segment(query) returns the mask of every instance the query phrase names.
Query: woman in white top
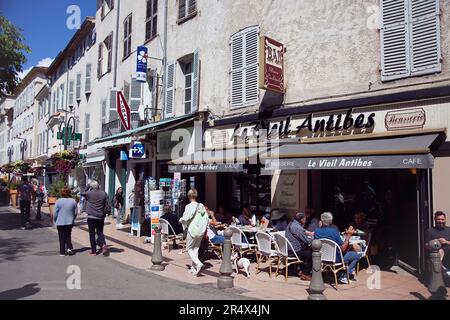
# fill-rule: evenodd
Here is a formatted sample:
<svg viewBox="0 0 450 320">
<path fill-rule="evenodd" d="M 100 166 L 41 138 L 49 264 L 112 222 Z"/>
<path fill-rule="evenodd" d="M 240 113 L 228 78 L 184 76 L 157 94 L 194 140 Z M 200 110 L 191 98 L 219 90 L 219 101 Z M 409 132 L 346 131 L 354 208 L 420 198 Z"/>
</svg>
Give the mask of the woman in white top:
<svg viewBox="0 0 450 320">
<path fill-rule="evenodd" d="M 209 219 L 203 204 L 197 202 L 198 193 L 195 189 L 191 189 L 187 195 L 190 202 L 185 208 L 184 214 L 180 220 L 184 230 L 187 229 L 186 246 L 188 253 L 192 261 L 192 266 L 189 271 L 191 274 L 198 275 L 204 264 L 198 259 L 198 253 L 200 246 L 205 234 Z"/>
</svg>

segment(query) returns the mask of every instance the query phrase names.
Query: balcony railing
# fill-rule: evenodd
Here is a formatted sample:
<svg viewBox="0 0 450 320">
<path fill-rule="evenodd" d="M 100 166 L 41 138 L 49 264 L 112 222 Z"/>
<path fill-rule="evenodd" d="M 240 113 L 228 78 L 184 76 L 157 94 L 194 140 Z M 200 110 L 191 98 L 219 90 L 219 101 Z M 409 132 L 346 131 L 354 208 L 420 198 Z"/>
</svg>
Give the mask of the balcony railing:
<svg viewBox="0 0 450 320">
<path fill-rule="evenodd" d="M 126 131 L 123 127 L 120 119 L 118 119 L 102 125 L 102 138 L 106 137 L 120 133 Z M 148 121 L 140 120 L 139 114 L 137 114 L 133 113 L 132 115 L 131 113 L 131 129 L 136 129 L 145 125 L 148 124 Z"/>
</svg>

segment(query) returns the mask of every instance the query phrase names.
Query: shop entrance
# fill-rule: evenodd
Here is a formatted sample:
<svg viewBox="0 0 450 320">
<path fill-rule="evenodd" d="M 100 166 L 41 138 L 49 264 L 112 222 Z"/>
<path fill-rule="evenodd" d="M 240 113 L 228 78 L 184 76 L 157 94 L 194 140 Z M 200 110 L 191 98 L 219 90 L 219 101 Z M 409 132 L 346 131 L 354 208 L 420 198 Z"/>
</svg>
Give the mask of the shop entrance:
<svg viewBox="0 0 450 320">
<path fill-rule="evenodd" d="M 371 262 L 379 266 L 383 269 L 389 269 L 393 266 L 398 265 L 412 272 L 422 272 L 424 264 L 422 250 L 424 224 L 427 208 L 424 207 L 427 203 L 429 189 L 426 184 L 427 170 L 406 169 L 392 170 L 332 170 L 310 171 L 310 182 L 309 203 L 312 203 L 316 212 L 331 211 L 335 218 L 335 223 L 342 232 L 351 224 L 355 226 L 354 215 L 358 212 L 363 212 L 372 235 L 370 254 Z"/>
</svg>

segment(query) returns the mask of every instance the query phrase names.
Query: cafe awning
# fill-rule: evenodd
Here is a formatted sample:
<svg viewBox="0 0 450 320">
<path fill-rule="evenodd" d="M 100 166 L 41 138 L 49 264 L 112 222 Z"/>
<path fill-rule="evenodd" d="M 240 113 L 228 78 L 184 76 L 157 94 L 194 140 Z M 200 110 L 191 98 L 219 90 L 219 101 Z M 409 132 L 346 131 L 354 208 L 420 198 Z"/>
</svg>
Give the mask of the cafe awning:
<svg viewBox="0 0 450 320">
<path fill-rule="evenodd" d="M 285 144 L 273 149 L 261 157 L 265 159 L 265 168 L 268 170 L 291 170 L 306 169 L 310 170 L 319 169 L 377 169 L 400 168 L 432 168 L 434 165 L 434 159 L 431 153 L 432 148 L 440 143 L 443 139 L 443 133 L 428 134 L 399 137 L 391 137 L 367 140 L 358 140 L 305 144 Z"/>
</svg>

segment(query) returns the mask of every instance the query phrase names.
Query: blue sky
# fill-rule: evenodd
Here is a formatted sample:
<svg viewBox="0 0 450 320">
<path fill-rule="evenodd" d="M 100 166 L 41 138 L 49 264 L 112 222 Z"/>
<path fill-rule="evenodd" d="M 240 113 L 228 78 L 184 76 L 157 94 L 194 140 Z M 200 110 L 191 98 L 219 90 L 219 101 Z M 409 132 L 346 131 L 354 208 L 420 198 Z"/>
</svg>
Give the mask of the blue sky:
<svg viewBox="0 0 450 320">
<path fill-rule="evenodd" d="M 86 16 L 95 16 L 96 0 L 0 0 L 0 12 L 10 20 L 14 24 L 22 29 L 26 44 L 31 48 L 32 52 L 26 55 L 28 60 L 26 64 L 23 66 L 24 72 L 22 76 L 34 66 L 39 65 L 48 66 L 57 55 L 67 44 L 76 31 L 68 29 L 66 23 L 70 15 L 66 13 L 68 7 L 72 5 L 79 6 L 81 14 L 81 24 Z"/>
</svg>

